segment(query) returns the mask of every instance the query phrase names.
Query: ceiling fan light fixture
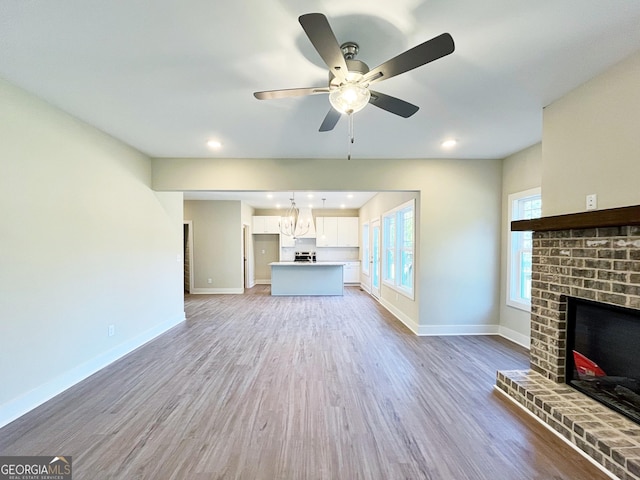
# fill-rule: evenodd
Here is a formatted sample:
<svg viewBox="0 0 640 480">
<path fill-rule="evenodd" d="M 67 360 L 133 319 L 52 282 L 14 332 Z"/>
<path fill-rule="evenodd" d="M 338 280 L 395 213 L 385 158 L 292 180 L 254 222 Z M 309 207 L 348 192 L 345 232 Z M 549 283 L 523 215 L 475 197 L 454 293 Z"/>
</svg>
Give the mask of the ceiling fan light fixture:
<svg viewBox="0 0 640 480">
<path fill-rule="evenodd" d="M 371 96 L 369 89 L 357 84 L 350 83 L 346 83 L 330 92 L 329 97 L 330 103 L 334 109 L 341 113 L 350 115 L 363 109 L 368 103 Z"/>
</svg>

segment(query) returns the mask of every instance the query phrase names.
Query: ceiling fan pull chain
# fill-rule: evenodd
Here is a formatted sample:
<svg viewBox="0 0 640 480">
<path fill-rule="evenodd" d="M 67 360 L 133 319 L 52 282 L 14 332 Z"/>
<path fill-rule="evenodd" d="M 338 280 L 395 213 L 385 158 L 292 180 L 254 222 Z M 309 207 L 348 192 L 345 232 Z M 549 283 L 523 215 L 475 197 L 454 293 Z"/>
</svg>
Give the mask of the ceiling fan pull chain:
<svg viewBox="0 0 640 480">
<path fill-rule="evenodd" d="M 351 158 L 351 147 L 354 142 L 354 129 L 353 118 L 353 114 L 348 114 L 349 123 L 348 142 L 348 160 L 352 159 Z"/>
</svg>

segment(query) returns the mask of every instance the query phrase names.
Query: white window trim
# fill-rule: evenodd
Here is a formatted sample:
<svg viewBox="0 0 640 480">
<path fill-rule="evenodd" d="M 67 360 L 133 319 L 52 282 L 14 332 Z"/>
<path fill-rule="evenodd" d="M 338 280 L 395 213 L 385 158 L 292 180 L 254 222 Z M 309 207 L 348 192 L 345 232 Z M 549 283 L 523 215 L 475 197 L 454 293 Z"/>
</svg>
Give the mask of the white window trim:
<svg viewBox="0 0 640 480">
<path fill-rule="evenodd" d="M 414 264 L 412 270 L 412 288 L 408 289 L 387 280 L 386 281 L 384 273 L 386 270 L 386 255 L 382 254 L 381 271 L 381 283 L 393 290 L 412 300 L 415 300 L 415 278 L 416 238 L 416 212 L 415 199 L 406 202 L 384 213 L 381 218 L 381 242 L 380 249 L 382 253 L 385 250 L 384 219 L 389 216 L 394 215 L 399 211 L 403 210 L 410 206 L 413 210 L 413 258 Z M 397 239 L 396 241 L 396 254 L 398 251 Z"/>
<path fill-rule="evenodd" d="M 508 240 L 507 251 L 507 270 L 506 293 L 506 305 L 522 310 L 530 312 L 531 310 L 531 306 L 530 302 L 524 302 L 512 299 L 511 296 L 512 272 L 512 239 L 511 224 L 513 213 L 513 204 L 517 201 L 529 197 L 541 195 L 541 187 L 538 187 L 511 194 L 508 197 L 507 233 Z"/>
</svg>

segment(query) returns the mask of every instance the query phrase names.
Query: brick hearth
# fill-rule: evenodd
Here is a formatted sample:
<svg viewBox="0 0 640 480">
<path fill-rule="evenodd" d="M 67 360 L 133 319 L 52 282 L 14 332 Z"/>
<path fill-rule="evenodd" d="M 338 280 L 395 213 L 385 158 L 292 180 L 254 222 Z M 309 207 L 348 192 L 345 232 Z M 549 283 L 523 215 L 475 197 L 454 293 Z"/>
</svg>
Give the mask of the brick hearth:
<svg viewBox="0 0 640 480">
<path fill-rule="evenodd" d="M 571 296 L 640 310 L 640 226 L 626 226 L 540 231 L 534 232 L 533 255 L 530 371 L 498 372 L 496 387 L 508 395 L 617 477 L 624 479 L 640 480 L 640 426 L 595 401 L 565 385 L 566 328 L 567 297 Z"/>
</svg>

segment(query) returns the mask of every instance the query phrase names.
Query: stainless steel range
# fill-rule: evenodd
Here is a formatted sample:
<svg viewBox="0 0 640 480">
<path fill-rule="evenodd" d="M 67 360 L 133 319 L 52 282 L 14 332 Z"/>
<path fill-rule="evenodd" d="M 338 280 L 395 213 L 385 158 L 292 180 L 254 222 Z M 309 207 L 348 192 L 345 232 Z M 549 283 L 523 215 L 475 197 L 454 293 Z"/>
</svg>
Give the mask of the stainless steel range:
<svg viewBox="0 0 640 480">
<path fill-rule="evenodd" d="M 306 252 L 299 251 L 295 253 L 294 261 L 297 262 L 316 262 L 316 252 L 304 251 Z"/>
</svg>

